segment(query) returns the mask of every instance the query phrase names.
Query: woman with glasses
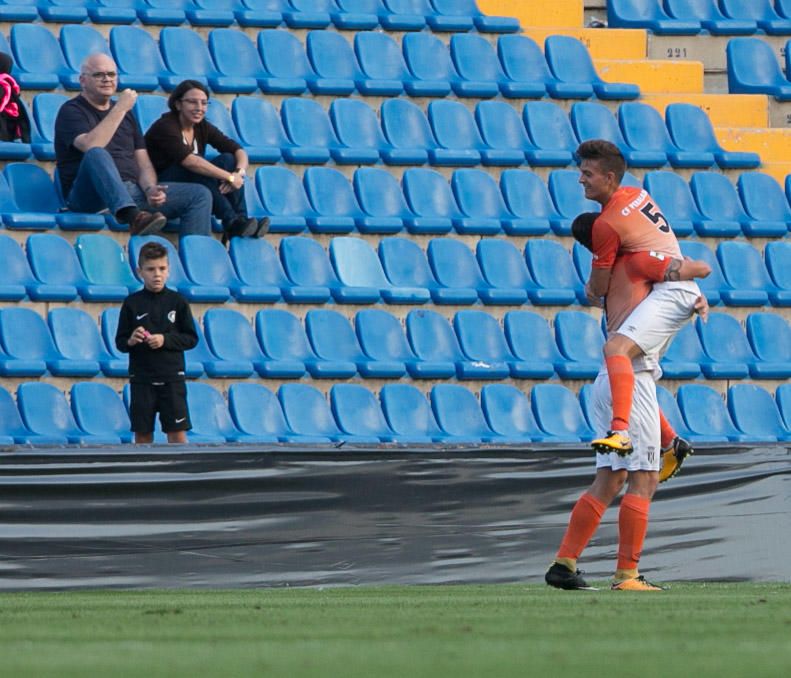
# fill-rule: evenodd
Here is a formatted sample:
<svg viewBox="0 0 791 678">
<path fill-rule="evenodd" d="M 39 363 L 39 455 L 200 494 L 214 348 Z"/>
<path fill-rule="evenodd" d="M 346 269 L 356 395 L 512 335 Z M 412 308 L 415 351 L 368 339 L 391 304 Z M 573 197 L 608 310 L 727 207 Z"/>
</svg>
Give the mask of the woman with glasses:
<svg viewBox="0 0 791 678">
<path fill-rule="evenodd" d="M 160 182 L 174 181 L 200 183 L 211 191 L 213 201 L 212 212 L 223 225 L 223 243 L 235 236 L 262 236 L 268 228 L 268 219 L 256 220 L 247 216 L 244 194 L 244 182 L 248 166 L 248 156 L 239 144 L 226 136 L 215 126 L 206 119 L 209 97 L 208 89 L 199 81 L 185 80 L 174 89 L 168 99 L 169 110 L 153 123 L 145 135 L 146 145 Z M 205 156 L 207 144 L 219 151 L 219 155 L 208 161 Z"/>
</svg>

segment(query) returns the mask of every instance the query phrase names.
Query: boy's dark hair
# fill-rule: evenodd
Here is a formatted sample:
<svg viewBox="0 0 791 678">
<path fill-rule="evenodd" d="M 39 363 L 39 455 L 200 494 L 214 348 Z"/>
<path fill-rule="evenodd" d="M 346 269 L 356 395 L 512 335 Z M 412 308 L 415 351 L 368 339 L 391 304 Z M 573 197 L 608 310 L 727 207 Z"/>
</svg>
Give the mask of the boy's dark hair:
<svg viewBox="0 0 791 678">
<path fill-rule="evenodd" d="M 171 93 L 168 98 L 168 106 L 171 112 L 177 113 L 176 102 L 181 100 L 186 93 L 192 89 L 200 89 L 209 99 L 209 91 L 205 84 L 201 83 L 200 81 L 188 79 L 181 82 L 176 87 Z"/>
<path fill-rule="evenodd" d="M 626 162 L 623 155 L 616 145 L 611 142 L 601 139 L 595 139 L 586 141 L 580 144 L 576 152 L 577 158 L 580 163 L 584 160 L 590 160 L 597 161 L 601 169 L 605 172 L 613 172 L 619 184 L 622 180 L 626 170 Z"/>
<path fill-rule="evenodd" d="M 145 261 L 146 261 L 164 258 L 168 258 L 168 251 L 162 244 L 155 242 L 146 242 L 140 249 L 138 259 L 138 265 L 141 269 Z"/>
<path fill-rule="evenodd" d="M 571 226 L 572 234 L 576 241 L 592 252 L 592 230 L 593 224 L 600 214 L 599 212 L 588 212 L 579 214 L 573 221 Z"/>
</svg>

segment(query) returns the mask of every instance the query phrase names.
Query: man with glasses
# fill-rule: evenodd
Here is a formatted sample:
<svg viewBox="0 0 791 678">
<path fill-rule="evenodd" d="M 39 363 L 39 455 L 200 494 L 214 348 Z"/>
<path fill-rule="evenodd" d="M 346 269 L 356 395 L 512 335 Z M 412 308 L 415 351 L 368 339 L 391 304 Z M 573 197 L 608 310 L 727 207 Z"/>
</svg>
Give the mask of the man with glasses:
<svg viewBox="0 0 791 678">
<path fill-rule="evenodd" d="M 195 234 L 210 235 L 211 194 L 203 185 L 172 182 L 165 186 L 157 184 L 157 176 L 146 150 L 145 142 L 136 120 L 131 112 L 137 98 L 135 90 L 125 89 L 119 93 L 116 101 L 111 100 L 117 90 L 117 70 L 114 61 L 106 54 L 96 53 L 88 56 L 82 64 L 80 75 L 81 93 L 61 106 L 55 125 L 56 163 L 63 194 L 69 209 L 81 212 L 98 212 L 108 208 L 119 223 L 128 224 L 131 235 L 145 235 L 160 231 L 169 219 L 180 219 L 180 235 Z"/>
</svg>

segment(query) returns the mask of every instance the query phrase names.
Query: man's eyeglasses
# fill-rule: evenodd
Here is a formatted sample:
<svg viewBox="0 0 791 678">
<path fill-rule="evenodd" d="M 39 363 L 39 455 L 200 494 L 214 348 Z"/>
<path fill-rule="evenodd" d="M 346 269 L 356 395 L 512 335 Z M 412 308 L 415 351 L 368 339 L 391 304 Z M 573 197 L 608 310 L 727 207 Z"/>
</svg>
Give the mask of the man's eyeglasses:
<svg viewBox="0 0 791 678">
<path fill-rule="evenodd" d="M 198 107 L 207 108 L 209 104 L 209 100 L 202 99 L 182 98 L 181 101 L 192 106 Z"/>
<path fill-rule="evenodd" d="M 117 72 L 113 71 L 99 71 L 88 74 L 83 75 L 89 75 L 93 78 L 97 80 L 101 80 L 106 79 L 111 80 L 117 78 Z"/>
</svg>

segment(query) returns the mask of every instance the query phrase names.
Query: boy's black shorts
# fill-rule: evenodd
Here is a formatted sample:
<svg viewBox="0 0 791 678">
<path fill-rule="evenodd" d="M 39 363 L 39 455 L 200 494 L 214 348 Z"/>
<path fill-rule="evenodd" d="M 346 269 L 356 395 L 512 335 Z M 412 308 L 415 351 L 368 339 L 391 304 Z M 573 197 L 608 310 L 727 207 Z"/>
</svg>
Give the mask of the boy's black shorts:
<svg viewBox="0 0 791 678">
<path fill-rule="evenodd" d="M 154 432 L 155 414 L 159 412 L 162 431 L 166 433 L 191 430 L 191 425 L 187 404 L 186 385 L 185 381 L 174 381 L 154 384 L 138 383 L 130 383 L 131 396 L 130 409 L 131 431 L 139 433 L 150 433 Z"/>
</svg>

